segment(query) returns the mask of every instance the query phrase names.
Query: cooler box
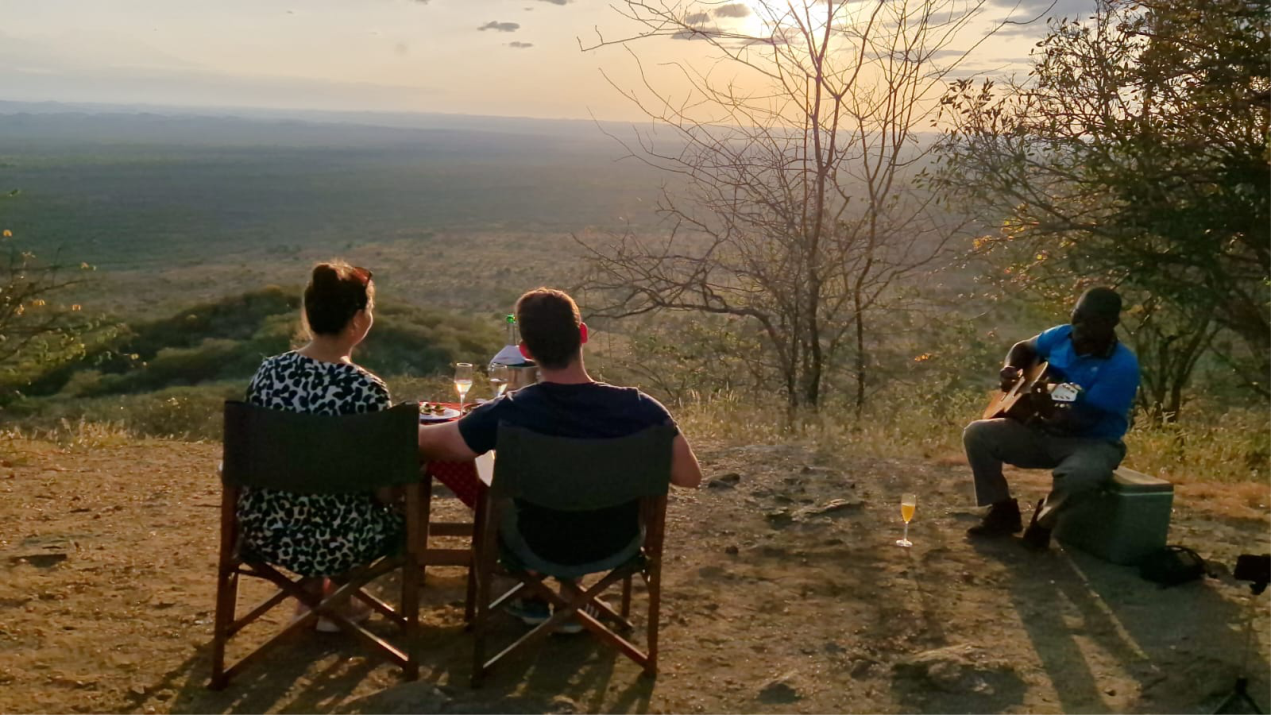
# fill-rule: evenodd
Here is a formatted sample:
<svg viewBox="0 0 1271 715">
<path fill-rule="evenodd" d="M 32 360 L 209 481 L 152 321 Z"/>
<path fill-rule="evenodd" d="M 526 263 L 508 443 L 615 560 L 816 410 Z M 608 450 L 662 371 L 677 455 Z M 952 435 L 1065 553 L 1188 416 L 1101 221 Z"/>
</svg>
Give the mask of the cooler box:
<svg viewBox="0 0 1271 715">
<path fill-rule="evenodd" d="M 1106 486 L 1076 502 L 1060 516 L 1055 535 L 1063 544 L 1080 549 L 1112 563 L 1124 565 L 1133 564 L 1144 556 L 1166 546 L 1173 499 L 1173 485 L 1166 481 L 1124 468 L 1118 468 Z"/>
</svg>

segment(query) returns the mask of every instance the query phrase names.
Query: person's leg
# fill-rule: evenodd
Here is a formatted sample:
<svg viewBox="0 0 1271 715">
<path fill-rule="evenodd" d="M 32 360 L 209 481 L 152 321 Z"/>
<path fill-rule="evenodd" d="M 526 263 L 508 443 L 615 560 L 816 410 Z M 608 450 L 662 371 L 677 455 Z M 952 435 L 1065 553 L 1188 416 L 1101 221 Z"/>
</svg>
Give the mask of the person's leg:
<svg viewBox="0 0 1271 715">
<path fill-rule="evenodd" d="M 584 591 L 581 582 L 567 579 L 556 579 L 561 586 L 561 593 L 567 599 L 571 600 Z M 557 628 L 557 633 L 566 634 L 574 634 L 581 633 L 585 628 L 576 617 L 568 620 Z M 600 617 L 599 611 L 590 605 L 586 605 L 579 609 L 596 619 Z M 598 601 L 604 602 L 603 598 L 597 597 Z"/>
<path fill-rule="evenodd" d="M 1023 468 L 1053 468 L 1057 463 L 1051 458 L 1046 447 L 1044 433 L 1011 419 L 977 420 L 967 426 L 963 434 L 965 452 L 973 474 L 977 506 L 987 506 L 1010 499 L 1010 491 L 1003 474 L 1003 463 Z"/>
<path fill-rule="evenodd" d="M 1057 438 L 1052 445 L 1052 455 L 1058 458 L 1059 462 L 1053 471 L 1052 489 L 1035 519 L 1036 524 L 1046 530 L 1053 530 L 1062 511 L 1084 495 L 1096 490 L 1110 479 L 1114 471 L 1124 458 L 1126 451 L 1124 443 L 1099 440 L 1068 438 Z"/>
<path fill-rule="evenodd" d="M 372 615 L 373 611 L 372 607 L 368 604 L 355 597 L 351 597 L 338 609 L 341 614 L 351 622 L 359 624 L 368 621 Z M 338 577 L 323 579 L 322 595 L 324 599 L 333 594 L 341 586 L 348 582 L 345 578 Z M 342 630 L 335 622 L 320 616 L 315 625 L 316 630 L 323 633 L 337 633 Z"/>
</svg>

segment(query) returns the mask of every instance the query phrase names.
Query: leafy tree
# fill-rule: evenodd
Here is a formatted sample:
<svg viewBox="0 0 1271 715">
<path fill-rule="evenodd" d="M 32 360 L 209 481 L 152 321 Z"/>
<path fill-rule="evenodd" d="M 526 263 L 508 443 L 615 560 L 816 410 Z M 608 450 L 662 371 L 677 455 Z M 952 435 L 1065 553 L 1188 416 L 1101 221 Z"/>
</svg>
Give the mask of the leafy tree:
<svg viewBox="0 0 1271 715">
<path fill-rule="evenodd" d="M 1069 290 L 1090 282 L 1118 284 L 1132 296 L 1141 330 L 1130 324 L 1145 362 L 1147 394 L 1156 413 L 1178 413 L 1181 391 L 1202 353 L 1226 342 L 1213 340 L 1219 329 L 1240 337 L 1244 349 L 1220 357 L 1244 361 L 1244 371 L 1255 390 L 1267 397 L 1266 376 L 1271 369 L 1271 303 L 1267 292 L 1271 257 L 1271 166 L 1268 153 L 1271 82 L 1268 78 L 1268 4 L 1262 0 L 1101 0 L 1092 19 L 1058 21 L 1034 52 L 1034 66 L 1027 80 L 1005 83 L 959 81 L 944 106 L 953 123 L 933 183 L 950 200 L 979 205 L 1003 220 L 997 232 L 982 239 L 980 249 L 999 256 L 998 267 L 1017 280 L 1066 284 Z"/>
<path fill-rule="evenodd" d="M 95 324 L 86 315 L 79 304 L 64 302 L 69 289 L 82 282 L 92 267 L 87 264 L 74 265 L 63 261 L 56 250 L 51 259 L 43 260 L 22 244 L 12 229 L 5 227 L 0 213 L 0 382 L 20 387 L 28 375 L 40 365 L 82 353 L 85 348 L 80 337 Z M 13 190 L 0 197 L 0 204 L 16 198 L 21 192 Z"/>
</svg>

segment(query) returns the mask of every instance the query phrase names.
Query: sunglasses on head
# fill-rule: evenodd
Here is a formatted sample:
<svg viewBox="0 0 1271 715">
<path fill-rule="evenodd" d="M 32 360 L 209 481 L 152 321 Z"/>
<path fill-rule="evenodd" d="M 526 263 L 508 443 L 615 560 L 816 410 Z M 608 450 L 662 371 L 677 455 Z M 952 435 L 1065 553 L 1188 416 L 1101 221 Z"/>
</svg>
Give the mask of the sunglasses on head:
<svg viewBox="0 0 1271 715">
<path fill-rule="evenodd" d="M 354 266 L 352 270 L 353 275 L 358 278 L 362 285 L 364 287 L 368 286 L 373 276 L 373 272 L 366 268 Z"/>
</svg>

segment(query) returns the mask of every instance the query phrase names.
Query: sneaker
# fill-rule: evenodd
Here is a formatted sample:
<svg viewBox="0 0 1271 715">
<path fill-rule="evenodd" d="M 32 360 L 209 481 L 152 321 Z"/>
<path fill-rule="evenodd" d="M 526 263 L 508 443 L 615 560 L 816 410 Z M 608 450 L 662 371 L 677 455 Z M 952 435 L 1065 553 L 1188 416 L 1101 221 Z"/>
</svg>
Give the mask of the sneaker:
<svg viewBox="0 0 1271 715">
<path fill-rule="evenodd" d="M 555 632 L 559 634 L 570 635 L 574 635 L 583 632 L 586 628 L 576 616 L 571 618 L 558 626 Z M 600 615 L 600 610 L 589 604 L 579 609 L 593 618 L 599 619 Z"/>
<path fill-rule="evenodd" d="M 504 608 L 508 613 L 519 619 L 527 625 L 532 627 L 537 626 L 549 620 L 551 614 L 549 606 L 545 601 L 535 598 L 528 598 L 524 599 L 515 599 L 509 602 Z"/>
<path fill-rule="evenodd" d="M 371 607 L 360 601 L 349 606 L 347 612 L 343 615 L 351 622 L 355 624 L 361 624 L 367 622 L 373 613 Z M 319 617 L 315 626 L 315 630 L 322 633 L 338 633 L 342 630 L 336 622 L 323 617 Z"/>
<path fill-rule="evenodd" d="M 980 524 L 967 529 L 968 536 L 977 537 L 990 537 L 1003 536 L 1019 532 L 1023 529 L 1022 520 L 1017 501 L 1013 498 L 992 505 Z"/>
<path fill-rule="evenodd" d="M 1049 549 L 1052 530 L 1037 523 L 1040 512 L 1045 500 L 1039 500 L 1029 525 L 1023 534 L 1022 539 L 1025 546 L 1034 551 L 1044 551 Z"/>
</svg>

